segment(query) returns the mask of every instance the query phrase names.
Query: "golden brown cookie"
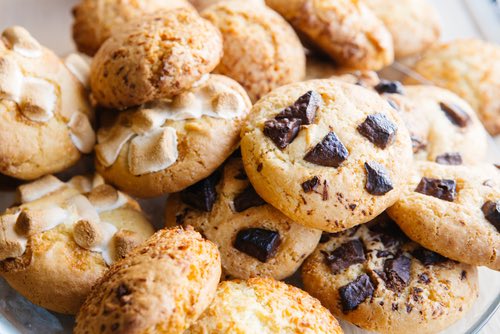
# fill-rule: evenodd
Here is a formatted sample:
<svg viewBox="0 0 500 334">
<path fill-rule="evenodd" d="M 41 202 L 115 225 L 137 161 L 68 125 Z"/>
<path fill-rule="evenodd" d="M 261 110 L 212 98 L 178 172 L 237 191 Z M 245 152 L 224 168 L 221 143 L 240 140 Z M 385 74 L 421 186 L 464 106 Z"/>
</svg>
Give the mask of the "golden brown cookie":
<svg viewBox="0 0 500 334">
<path fill-rule="evenodd" d="M 249 2 L 227 1 L 213 5 L 202 12 L 202 16 L 211 22 L 220 29 L 224 42 L 224 54 L 215 72 L 229 76 L 239 82 L 247 91 L 251 99 L 255 101 L 275 88 L 293 82 L 303 80 L 305 73 L 305 56 L 303 48 L 296 34 L 286 21 L 278 14 L 267 7 Z"/>
<path fill-rule="evenodd" d="M 3 31 L 0 40 L 0 173 L 26 180 L 32 180 L 47 174 L 59 172 L 76 163 L 83 153 L 91 153 L 95 142 L 95 135 L 91 124 L 94 114 L 89 104 L 85 88 L 53 52 L 40 45 L 23 27 L 10 27 Z"/>
<path fill-rule="evenodd" d="M 266 1 L 262 0 L 189 0 L 190 3 L 199 11 L 201 11 L 208 7 L 217 3 L 225 1 L 246 2 L 251 3 L 254 5 L 264 5 Z"/>
<path fill-rule="evenodd" d="M 76 176 L 68 182 L 64 183 L 49 175 L 31 183 L 20 186 L 18 190 L 20 204 L 10 208 L 0 216 L 0 274 L 16 290 L 35 304 L 60 313 L 73 314 L 77 312 L 91 288 L 113 262 L 122 258 L 133 248 L 153 234 L 154 230 L 136 202 L 128 196 L 103 183 L 103 179 L 97 174 L 95 178 Z"/>
<path fill-rule="evenodd" d="M 143 15 L 154 13 L 158 11 L 179 8 L 192 8 L 187 0 L 115 0 L 81 0 L 73 9 L 72 13 L 74 18 L 73 27 L 72 25 L 73 38 L 79 51 L 91 56 L 95 54 L 106 39 L 110 37 L 114 31 L 120 29 L 134 19 Z"/>
<path fill-rule="evenodd" d="M 219 62 L 222 55 L 222 39 L 218 30 L 207 21 L 198 16 L 194 10 L 182 8 L 170 10 L 165 10 L 142 16 L 134 20 L 125 28 L 117 32 L 102 45 L 92 62 L 90 82 L 93 95 L 99 104 L 105 107 L 121 109 L 138 105 L 161 98 L 168 98 L 179 94 L 184 90 L 189 89 L 206 74 L 212 71 Z"/>
<path fill-rule="evenodd" d="M 278 12 L 309 40 L 324 51 L 341 66 L 356 69 L 367 69 L 378 70 L 392 63 L 394 58 L 393 44 L 391 35 L 384 25 L 362 1 L 352 0 L 266 0 L 266 4 Z"/>
<path fill-rule="evenodd" d="M 498 93 L 500 89 L 500 46 L 475 39 L 462 39 L 436 45 L 423 54 L 421 59 L 415 64 L 413 70 L 425 79 L 439 86 L 453 91 L 467 101 L 478 114 L 489 133 L 493 135 L 500 135 L 500 98 Z M 407 78 L 406 83 L 420 83 L 412 78 Z"/>
<path fill-rule="evenodd" d="M 124 259 L 113 266 L 94 288 L 76 318 L 75 334 L 114 333 L 155 333 L 159 334 L 182 333 L 195 321 L 210 304 L 215 295 L 221 272 L 220 256 L 216 246 L 191 229 L 174 228 L 159 231 Z"/>
</svg>

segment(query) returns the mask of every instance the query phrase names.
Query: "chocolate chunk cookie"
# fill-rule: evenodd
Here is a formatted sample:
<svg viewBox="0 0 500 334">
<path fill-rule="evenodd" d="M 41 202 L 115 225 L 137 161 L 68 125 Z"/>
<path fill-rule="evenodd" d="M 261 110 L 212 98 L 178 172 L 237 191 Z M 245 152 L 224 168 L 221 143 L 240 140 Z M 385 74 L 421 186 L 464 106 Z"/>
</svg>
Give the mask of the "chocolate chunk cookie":
<svg viewBox="0 0 500 334">
<path fill-rule="evenodd" d="M 474 266 L 460 263 L 450 260 L 421 246 L 407 238 L 395 223 L 385 213 L 370 222 L 336 234 L 325 233 L 319 246 L 305 262 L 302 271 L 302 276 L 306 290 L 321 301 L 337 317 L 346 320 L 364 329 L 382 333 L 436 333 L 452 324 L 464 315 L 471 307 L 478 295 L 478 280 L 477 271 Z"/>
<path fill-rule="evenodd" d="M 327 79 L 308 81 L 284 86 L 272 92 L 255 104 L 250 114 L 249 121 L 242 131 L 241 151 L 246 172 L 256 191 L 261 197 L 293 220 L 310 227 L 332 232 L 340 231 L 371 220 L 391 205 L 398 199 L 406 177 L 404 171 L 408 169 L 412 159 L 410 136 L 396 110 L 376 93 L 360 86 Z"/>
</svg>

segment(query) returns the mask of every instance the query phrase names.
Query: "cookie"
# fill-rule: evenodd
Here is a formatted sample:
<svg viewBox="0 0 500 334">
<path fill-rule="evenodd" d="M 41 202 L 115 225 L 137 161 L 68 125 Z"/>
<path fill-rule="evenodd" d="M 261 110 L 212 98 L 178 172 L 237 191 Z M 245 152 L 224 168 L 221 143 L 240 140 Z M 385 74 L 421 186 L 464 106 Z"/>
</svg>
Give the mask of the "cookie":
<svg viewBox="0 0 500 334">
<path fill-rule="evenodd" d="M 409 240 L 395 224 L 384 214 L 369 223 L 361 225 L 337 234 L 325 234 L 319 246 L 304 264 L 302 273 L 305 289 L 314 296 L 337 317 L 348 321 L 364 329 L 380 333 L 437 333 L 455 322 L 466 314 L 478 296 L 478 276 L 476 267 L 447 259 Z"/>
<path fill-rule="evenodd" d="M 225 1 L 246 2 L 251 3 L 255 5 L 265 5 L 265 1 L 263 0 L 189 0 L 192 5 L 199 11 L 201 11 L 207 8 L 212 5 Z"/>
<path fill-rule="evenodd" d="M 240 129 L 251 107 L 251 103 L 243 88 L 232 79 L 219 75 L 209 75 L 196 87 L 177 96 L 170 100 L 158 100 L 129 111 L 121 112 L 110 126 L 102 127 L 98 132 L 98 143 L 96 147 L 96 167 L 106 180 L 133 195 L 141 197 L 153 197 L 166 193 L 177 192 L 195 183 L 211 174 L 238 146 Z"/>
<path fill-rule="evenodd" d="M 93 150 L 95 135 L 91 125 L 94 115 L 88 101 L 85 88 L 71 73 L 54 53 L 40 45 L 23 27 L 10 27 L 3 31 L 0 40 L 0 173 L 13 177 L 26 180 L 32 180 L 47 174 L 59 172 L 76 163 L 84 153 L 89 153 Z"/>
<path fill-rule="evenodd" d="M 113 266 L 93 289 L 77 316 L 74 334 L 113 333 L 183 333 L 201 314 L 214 298 L 221 273 L 220 256 L 216 246 L 191 229 L 174 228 L 159 231 L 124 259 Z"/>
<path fill-rule="evenodd" d="M 49 175 L 31 183 L 22 185 L 18 189 L 19 205 L 10 208 L 0 216 L 0 274 L 13 288 L 32 302 L 50 310 L 67 314 L 75 314 L 98 279 L 103 276 L 113 262 L 123 257 L 133 248 L 153 234 L 154 230 L 142 212 L 137 202 L 103 182 L 101 176 L 91 177 L 75 176 L 66 184 L 53 176 Z"/>
<path fill-rule="evenodd" d="M 393 39 L 394 49 L 396 58 L 402 58 L 418 54 L 427 49 L 439 39 L 441 31 L 440 19 L 436 9 L 428 0 L 404 0 L 400 1 L 382 0 L 365 0 L 363 1 L 384 24 L 391 34 Z"/>
<path fill-rule="evenodd" d="M 305 73 L 305 54 L 302 46 L 297 36 L 290 25 L 277 13 L 265 6 L 256 5 L 251 2 L 227 1 L 211 6 L 202 12 L 202 16 L 214 24 L 221 31 L 224 42 L 224 51 L 221 61 L 215 70 L 218 73 L 226 75 L 238 81 L 247 91 L 251 99 L 255 101 L 275 88 L 293 82 L 303 80 Z"/>
<path fill-rule="evenodd" d="M 182 8 L 158 11 L 153 14 L 144 15 L 130 22 L 124 29 L 120 29 L 104 43 L 95 56 L 92 63 L 90 82 L 93 96 L 102 107 L 121 109 L 138 105 L 158 99 L 168 98 L 179 94 L 183 91 L 190 88 L 206 74 L 212 71 L 220 61 L 222 54 L 222 38 L 218 30 L 211 24 L 202 18 L 193 10 Z"/>
<path fill-rule="evenodd" d="M 420 60 L 414 65 L 413 70 L 423 78 L 432 82 L 436 85 L 451 90 L 467 101 L 478 114 L 481 120 L 490 134 L 495 135 L 500 134 L 500 99 L 498 95 L 500 88 L 500 46 L 474 39 L 462 39 L 436 45 L 423 54 Z M 405 83 L 420 83 L 416 79 L 406 78 Z"/>
<path fill-rule="evenodd" d="M 404 232 L 412 239 L 426 247 L 442 255 L 460 262 L 481 266 L 486 266 L 500 271 L 500 172 L 492 165 L 462 166 L 440 164 L 428 162 L 418 162 L 415 167 L 401 197 L 388 211 L 389 215 L 396 221 Z"/>
<path fill-rule="evenodd" d="M 394 58 L 392 38 L 386 27 L 362 1 L 346 0 L 339 1 L 331 0 L 266 0 L 266 4 L 281 14 L 297 30 L 315 45 L 324 51 L 340 66 L 355 69 L 367 69 L 378 70 L 392 63 Z"/>
<path fill-rule="evenodd" d="M 219 284 L 215 299 L 198 320 L 184 333 L 188 334 L 245 333 L 260 333 L 264 334 L 279 333 L 300 333 L 317 334 L 321 333 L 338 334 L 344 333 L 335 318 L 317 300 L 298 288 L 286 284 L 269 278 L 253 278 L 248 280 L 225 281 Z"/>
<path fill-rule="evenodd" d="M 154 13 L 158 11 L 179 8 L 184 8 L 193 9 L 187 0 L 152 0 L 130 1 L 104 0 L 82 0 L 72 9 L 73 21 L 72 30 L 73 38 L 78 50 L 92 57 L 104 42 L 115 32 L 131 21 L 143 15 Z"/>
<path fill-rule="evenodd" d="M 296 223 L 265 202 L 258 196 L 248 180 L 240 157 L 229 158 L 223 169 L 222 175 L 218 172 L 177 194 L 168 197 L 166 211 L 166 226 L 174 226 L 179 224 L 192 226 L 219 247 L 223 269 L 226 275 L 236 278 L 246 278 L 258 276 L 266 276 L 278 279 L 283 279 L 293 274 L 309 254 L 315 249 L 321 235 L 319 230 L 311 229 Z"/>
<path fill-rule="evenodd" d="M 343 230 L 368 221 L 378 215 L 398 199 L 407 177 L 405 172 L 413 161 L 410 137 L 401 119 L 390 105 L 375 93 L 362 87 L 333 80 L 324 79 L 292 84 L 277 89 L 255 104 L 250 114 L 249 120 L 242 130 L 241 151 L 246 172 L 256 191 L 265 200 L 293 220 L 310 227 L 332 232 Z"/>
</svg>

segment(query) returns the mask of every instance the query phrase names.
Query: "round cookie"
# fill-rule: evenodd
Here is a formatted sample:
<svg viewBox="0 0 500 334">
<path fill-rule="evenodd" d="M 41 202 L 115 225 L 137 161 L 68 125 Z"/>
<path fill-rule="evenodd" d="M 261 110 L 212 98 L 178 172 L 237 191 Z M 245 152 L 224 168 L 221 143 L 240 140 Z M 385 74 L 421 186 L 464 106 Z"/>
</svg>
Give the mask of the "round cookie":
<svg viewBox="0 0 500 334">
<path fill-rule="evenodd" d="M 215 295 L 221 273 L 220 256 L 215 245 L 203 239 L 200 234 L 188 229 L 175 228 L 159 231 L 124 259 L 113 266 L 93 289 L 77 316 L 74 334 L 113 333 L 183 333 L 202 313 L 210 304 Z"/>
<path fill-rule="evenodd" d="M 201 11 L 210 6 L 217 3 L 225 1 L 247 2 L 251 3 L 255 5 L 264 5 L 266 1 L 262 0 L 189 0 L 192 5 L 199 11 Z"/>
<path fill-rule="evenodd" d="M 105 184 L 99 175 L 93 178 L 76 176 L 65 184 L 53 176 L 49 175 L 31 183 L 18 187 L 19 205 L 10 208 L 0 216 L 0 274 L 14 289 L 34 303 L 50 310 L 67 314 L 76 314 L 92 287 L 114 261 L 122 258 L 133 248 L 153 234 L 154 230 L 136 202 L 128 196 Z"/>
<path fill-rule="evenodd" d="M 406 238 L 396 224 L 383 214 L 373 221 L 334 235 L 326 234 L 315 252 L 305 261 L 302 271 L 302 276 L 306 291 L 317 297 L 334 315 L 367 330 L 382 333 L 437 333 L 463 317 L 471 307 L 478 296 L 478 280 L 477 269 L 473 266 L 452 261 L 422 247 Z"/>
<path fill-rule="evenodd" d="M 181 224 L 185 226 L 191 225 L 208 239 L 218 245 L 221 255 L 223 271 L 229 276 L 236 278 L 246 278 L 258 276 L 266 276 L 278 279 L 283 279 L 293 274 L 305 259 L 316 248 L 322 232 L 296 223 L 262 200 L 255 192 L 247 178 L 240 158 L 235 157 L 229 159 L 225 165 L 221 176 L 219 172 L 177 194 L 168 197 L 166 211 L 166 226 Z"/>
<path fill-rule="evenodd" d="M 409 237 L 424 246 L 449 258 L 468 264 L 486 266 L 495 270 L 500 270 L 500 171 L 492 165 L 462 166 L 449 166 L 428 162 L 418 162 L 415 167 L 400 199 L 387 211 Z"/>
<path fill-rule="evenodd" d="M 396 58 L 401 58 L 421 53 L 429 47 L 439 39 L 441 31 L 439 15 L 433 5 L 428 0 L 402 0 L 398 1 L 386 0 L 365 0 L 363 1 L 385 25 L 393 37 L 394 50 Z"/>
<path fill-rule="evenodd" d="M 227 1 L 213 5 L 202 12 L 202 16 L 211 22 L 220 29 L 224 42 L 224 50 L 222 59 L 215 71 L 228 76 L 239 82 L 247 91 L 252 101 L 256 101 L 264 95 L 277 87 L 293 82 L 303 80 L 305 73 L 305 55 L 304 50 L 296 34 L 286 21 L 277 13 L 265 6 L 257 5 L 250 2 Z"/>
<path fill-rule="evenodd" d="M 244 89 L 232 79 L 219 75 L 209 75 L 194 88 L 179 95 L 170 100 L 158 100 L 135 109 L 119 113 L 109 127 L 102 127 L 98 132 L 98 143 L 96 147 L 96 167 L 106 180 L 133 195 L 141 197 L 152 197 L 171 192 L 177 192 L 212 174 L 237 147 L 239 143 L 239 132 L 251 107 L 251 103 Z"/>
<path fill-rule="evenodd" d="M 475 39 L 462 39 L 436 45 L 423 54 L 421 58 L 414 66 L 413 70 L 425 79 L 431 81 L 436 85 L 451 90 L 467 101 L 478 114 L 489 133 L 493 135 L 500 135 L 500 98 L 498 94 L 500 90 L 500 46 Z M 420 83 L 412 78 L 405 78 L 406 83 Z"/>
<path fill-rule="evenodd" d="M 82 0 L 73 8 L 72 13 L 74 20 L 72 28 L 73 38 L 78 50 L 90 56 L 94 55 L 100 47 L 116 30 L 121 28 L 132 20 L 143 15 L 154 13 L 158 11 L 179 8 L 193 9 L 187 0 L 143 0 L 139 1 L 107 0 Z"/>
<path fill-rule="evenodd" d="M 394 54 L 392 38 L 389 32 L 384 25 L 362 1 L 346 0 L 266 0 L 266 4 L 281 14 L 297 30 L 326 53 L 341 66 L 356 69 L 367 69 L 378 70 L 392 63 L 394 59 Z"/>
<path fill-rule="evenodd" d="M 207 21 L 198 16 L 194 10 L 182 8 L 158 11 L 153 14 L 144 15 L 132 21 L 124 28 L 118 31 L 104 43 L 95 56 L 92 63 L 90 82 L 93 96 L 100 105 L 104 107 L 121 109 L 138 105 L 158 99 L 172 97 L 191 87 L 206 74 L 212 71 L 219 62 L 222 56 L 222 39 L 218 30 Z"/>
<path fill-rule="evenodd" d="M 362 87 L 333 80 L 312 80 L 278 88 L 254 105 L 247 123 L 242 131 L 241 151 L 246 172 L 256 191 L 265 200 L 295 221 L 310 227 L 332 232 L 343 230 L 368 221 L 378 215 L 398 199 L 407 177 L 406 172 L 412 161 L 411 141 L 407 130 L 397 113 L 389 104 L 375 93 Z"/>
<path fill-rule="evenodd" d="M 214 300 L 198 320 L 184 334 L 253 333 L 270 334 L 274 333 L 339 334 L 343 332 L 337 321 L 317 300 L 298 288 L 286 284 L 269 278 L 253 278 L 245 281 L 241 280 L 227 281 L 220 283 Z"/>
<path fill-rule="evenodd" d="M 83 85 L 78 81 L 53 52 L 40 45 L 23 27 L 10 27 L 3 31 L 0 40 L 0 173 L 13 177 L 26 180 L 32 180 L 47 174 L 59 172 L 76 163 L 83 153 L 91 153 L 96 137 L 91 124 L 94 115 L 87 99 L 87 93 Z"/>
</svg>

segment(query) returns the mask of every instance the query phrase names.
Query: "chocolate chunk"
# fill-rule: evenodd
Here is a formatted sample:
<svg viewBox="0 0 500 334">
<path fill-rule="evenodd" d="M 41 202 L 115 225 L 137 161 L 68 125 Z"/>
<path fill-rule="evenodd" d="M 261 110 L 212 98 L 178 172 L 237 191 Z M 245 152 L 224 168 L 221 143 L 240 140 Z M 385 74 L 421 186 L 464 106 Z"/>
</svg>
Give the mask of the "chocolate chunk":
<svg viewBox="0 0 500 334">
<path fill-rule="evenodd" d="M 236 212 L 240 212 L 244 211 L 249 208 L 259 206 L 266 204 L 266 202 L 258 195 L 253 187 L 250 184 L 245 190 L 236 196 L 233 201 L 234 207 Z"/>
<path fill-rule="evenodd" d="M 182 191 L 180 195 L 181 199 L 184 203 L 193 207 L 201 211 L 210 212 L 217 198 L 217 194 L 215 188 L 220 178 L 220 173 L 217 171 L 208 177 L 189 187 Z"/>
<path fill-rule="evenodd" d="M 425 248 L 422 247 L 417 249 L 412 252 L 412 255 L 417 259 L 425 266 L 427 266 L 442 263 L 447 261 L 448 259 L 444 257 L 439 254 Z"/>
<path fill-rule="evenodd" d="M 263 168 L 263 164 L 261 163 L 259 163 L 256 170 L 260 173 L 261 172 Z"/>
<path fill-rule="evenodd" d="M 240 251 L 257 259 L 262 262 L 266 262 L 275 255 L 280 244 L 280 236 L 278 232 L 259 228 L 248 228 L 238 232 L 233 246 Z"/>
<path fill-rule="evenodd" d="M 319 143 L 305 155 L 304 160 L 317 165 L 338 168 L 342 162 L 348 158 L 349 152 L 343 144 L 339 139 L 334 132 L 330 132 L 322 139 L 323 140 Z"/>
<path fill-rule="evenodd" d="M 363 274 L 353 281 L 339 288 L 339 294 L 341 299 L 342 309 L 344 313 L 346 313 L 355 309 L 368 298 L 372 297 L 374 290 L 374 286 L 371 281 L 367 274 Z"/>
<path fill-rule="evenodd" d="M 494 164 L 494 166 L 498 169 L 500 169 L 500 164 Z"/>
<path fill-rule="evenodd" d="M 383 258 L 393 256 L 394 254 L 388 251 L 382 250 L 377 250 L 376 253 L 376 257 L 379 258 Z"/>
<path fill-rule="evenodd" d="M 463 163 L 462 158 L 459 152 L 451 152 L 449 153 L 445 153 L 440 155 L 436 157 L 436 162 L 440 164 L 447 165 L 460 165 Z"/>
<path fill-rule="evenodd" d="M 471 121 L 470 117 L 463 109 L 458 106 L 454 104 L 448 104 L 441 102 L 440 103 L 440 107 L 450 121 L 455 125 L 462 128 L 468 125 Z"/>
<path fill-rule="evenodd" d="M 500 232 L 500 201 L 486 201 L 482 207 L 482 210 L 486 219 Z"/>
<path fill-rule="evenodd" d="M 420 282 L 425 284 L 429 284 L 431 281 L 427 274 L 423 273 L 418 276 L 419 283 Z"/>
<path fill-rule="evenodd" d="M 351 211 L 354 211 L 357 206 L 357 204 L 349 204 L 348 206 Z"/>
<path fill-rule="evenodd" d="M 421 151 L 426 149 L 427 145 L 423 139 L 419 139 L 421 138 L 415 136 L 411 136 L 411 140 L 412 144 L 413 153 L 417 153 Z"/>
<path fill-rule="evenodd" d="M 404 92 L 403 85 L 398 81 L 380 80 L 380 82 L 373 88 L 380 94 L 384 93 L 397 94 L 404 94 Z"/>
<path fill-rule="evenodd" d="M 467 278 L 467 272 L 464 270 L 462 270 L 460 277 L 461 280 L 463 280 Z"/>
<path fill-rule="evenodd" d="M 338 247 L 329 254 L 325 256 L 325 260 L 331 270 L 333 274 L 337 274 L 354 264 L 363 263 L 366 259 L 362 242 L 358 239 L 354 239 L 344 243 Z"/>
<path fill-rule="evenodd" d="M 371 235 L 380 240 L 385 247 L 390 248 L 388 247 L 398 246 L 409 241 L 409 240 L 403 232 L 395 222 L 385 213 L 383 213 L 367 224 L 368 228 L 370 231 Z"/>
<path fill-rule="evenodd" d="M 327 201 L 329 199 L 328 184 L 327 180 L 324 180 L 323 184 L 322 199 L 323 201 Z"/>
<path fill-rule="evenodd" d="M 420 193 L 438 198 L 446 201 L 453 202 L 455 198 L 456 194 L 456 183 L 454 180 L 444 179 L 439 179 L 429 178 L 423 177 L 420 182 L 415 191 Z"/>
<path fill-rule="evenodd" d="M 384 149 L 393 142 L 397 132 L 397 126 L 393 123 L 383 114 L 378 113 L 367 116 L 364 122 L 357 127 L 358 132 L 365 137 L 374 144 L 380 148 Z"/>
<path fill-rule="evenodd" d="M 300 119 L 282 119 L 278 120 L 269 120 L 265 122 L 264 127 L 264 134 L 268 137 L 274 142 L 276 146 L 282 149 L 286 148 L 296 137 L 299 131 L 301 123 Z"/>
<path fill-rule="evenodd" d="M 367 173 L 367 180 L 365 185 L 365 189 L 372 195 L 380 196 L 385 194 L 393 189 L 393 185 L 389 175 L 387 171 L 384 166 L 378 163 L 374 162 L 365 162 L 364 166 Z"/>
<path fill-rule="evenodd" d="M 307 193 L 314 191 L 318 187 L 320 183 L 320 179 L 316 176 L 314 176 L 314 177 L 302 183 L 301 186 L 304 192 Z"/>
<path fill-rule="evenodd" d="M 333 233 L 323 232 L 320 238 L 320 243 L 324 243 L 328 242 L 331 238 L 333 234 L 331 234 Z"/>
<path fill-rule="evenodd" d="M 400 291 L 407 286 L 410 279 L 410 267 L 411 263 L 411 259 L 401 254 L 396 257 L 392 259 L 386 260 L 384 264 L 384 271 L 386 275 L 386 286 L 390 289 L 394 291 Z"/>
<path fill-rule="evenodd" d="M 304 125 L 313 124 L 315 116 L 318 109 L 322 103 L 322 98 L 319 94 L 314 91 L 309 91 L 303 95 L 296 100 L 293 105 L 286 108 L 277 115 L 274 119 L 297 119 L 301 120 L 301 124 Z"/>
</svg>

